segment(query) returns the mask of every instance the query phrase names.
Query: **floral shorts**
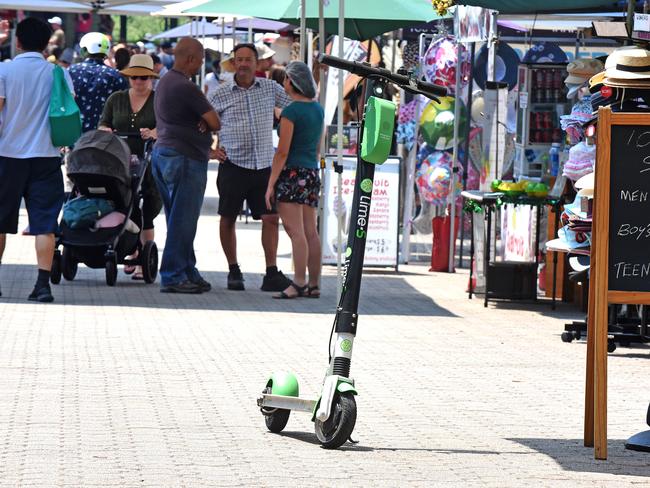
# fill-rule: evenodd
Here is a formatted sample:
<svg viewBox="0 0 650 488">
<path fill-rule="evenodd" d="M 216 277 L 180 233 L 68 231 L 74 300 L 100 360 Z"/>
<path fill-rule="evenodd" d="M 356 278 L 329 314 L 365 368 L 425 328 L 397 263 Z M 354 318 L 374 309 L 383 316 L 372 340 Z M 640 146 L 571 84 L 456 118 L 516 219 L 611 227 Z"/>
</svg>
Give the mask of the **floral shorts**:
<svg viewBox="0 0 650 488">
<path fill-rule="evenodd" d="M 312 207 L 318 207 L 319 200 L 320 184 L 319 170 L 310 168 L 291 167 L 289 168 L 284 168 L 280 174 L 276 183 L 276 199 L 278 202 L 303 204 Z"/>
</svg>

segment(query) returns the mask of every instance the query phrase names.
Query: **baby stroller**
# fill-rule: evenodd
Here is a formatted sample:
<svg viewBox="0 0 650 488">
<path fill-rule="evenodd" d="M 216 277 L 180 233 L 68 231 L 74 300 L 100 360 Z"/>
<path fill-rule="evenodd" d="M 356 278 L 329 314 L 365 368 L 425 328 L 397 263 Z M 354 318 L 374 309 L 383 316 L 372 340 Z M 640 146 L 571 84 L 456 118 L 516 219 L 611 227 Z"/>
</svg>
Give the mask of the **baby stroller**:
<svg viewBox="0 0 650 488">
<path fill-rule="evenodd" d="M 75 278 L 79 262 L 93 269 L 105 268 L 106 283 L 113 287 L 117 281 L 117 264 L 122 264 L 142 267 L 144 281 L 151 284 L 155 281 L 158 270 L 158 251 L 154 241 L 147 241 L 143 246 L 140 240 L 142 217 L 133 226 L 134 209 L 140 206 L 142 181 L 151 155 L 151 142 L 146 143 L 142 157 L 132 157 L 129 148 L 121 138 L 140 137 L 139 133 L 116 134 L 97 130 L 84 133 L 68 156 L 67 175 L 74 185 L 69 200 L 79 197 L 100 198 L 108 201 L 118 214 L 109 214 L 115 226 L 77 228 L 67 224 L 65 219 L 61 220 L 50 280 L 55 284 L 59 283 L 62 275 L 68 282 Z M 137 258 L 126 258 L 137 253 Z M 59 244 L 64 248 L 58 251 Z"/>
</svg>

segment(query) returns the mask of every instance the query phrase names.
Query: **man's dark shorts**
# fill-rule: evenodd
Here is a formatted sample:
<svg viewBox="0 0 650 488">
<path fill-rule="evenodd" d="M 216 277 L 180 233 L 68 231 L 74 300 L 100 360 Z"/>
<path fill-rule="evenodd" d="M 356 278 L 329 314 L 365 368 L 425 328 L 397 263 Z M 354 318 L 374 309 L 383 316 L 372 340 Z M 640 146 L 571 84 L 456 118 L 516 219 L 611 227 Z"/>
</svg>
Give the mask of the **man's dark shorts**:
<svg viewBox="0 0 650 488">
<path fill-rule="evenodd" d="M 235 219 L 241 211 L 245 200 L 247 201 L 253 219 L 260 219 L 262 215 L 276 213 L 274 208 L 271 212 L 266 207 L 265 196 L 268 183 L 271 172 L 271 168 L 255 170 L 243 168 L 228 161 L 220 163 L 217 180 L 217 186 L 219 193 L 219 206 L 218 211 L 219 215 Z"/>
<path fill-rule="evenodd" d="M 37 235 L 55 233 L 58 228 L 58 218 L 64 199 L 64 189 L 60 158 L 34 158 L 20 159 L 0 157 L 0 233 L 17 234 L 21 198 L 24 198 L 29 220 L 30 234 Z"/>
</svg>

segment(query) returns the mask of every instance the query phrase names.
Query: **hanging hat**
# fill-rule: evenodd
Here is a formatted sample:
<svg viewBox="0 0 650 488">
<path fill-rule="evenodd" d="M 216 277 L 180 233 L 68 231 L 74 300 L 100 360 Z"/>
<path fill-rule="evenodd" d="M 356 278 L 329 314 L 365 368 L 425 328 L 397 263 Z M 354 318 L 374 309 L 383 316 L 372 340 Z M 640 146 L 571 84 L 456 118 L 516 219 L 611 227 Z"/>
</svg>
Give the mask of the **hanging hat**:
<svg viewBox="0 0 650 488">
<path fill-rule="evenodd" d="M 157 78 L 160 76 L 153 70 L 154 66 L 153 59 L 149 54 L 133 54 L 130 59 L 128 66 L 120 72 L 122 74 L 126 76 L 147 76 Z"/>
<path fill-rule="evenodd" d="M 566 55 L 562 49 L 557 44 L 550 42 L 541 42 L 532 46 L 526 53 L 521 63 L 529 64 L 538 63 L 566 63 L 568 60 Z"/>
<path fill-rule="evenodd" d="M 504 82 L 508 84 L 508 89 L 511 90 L 517 85 L 517 72 L 520 59 L 516 51 L 505 42 L 498 42 L 497 47 L 495 61 L 495 75 L 496 81 Z M 480 50 L 474 64 L 473 74 L 476 84 L 484 90 L 488 77 L 487 68 L 489 51 L 486 43 Z"/>
</svg>

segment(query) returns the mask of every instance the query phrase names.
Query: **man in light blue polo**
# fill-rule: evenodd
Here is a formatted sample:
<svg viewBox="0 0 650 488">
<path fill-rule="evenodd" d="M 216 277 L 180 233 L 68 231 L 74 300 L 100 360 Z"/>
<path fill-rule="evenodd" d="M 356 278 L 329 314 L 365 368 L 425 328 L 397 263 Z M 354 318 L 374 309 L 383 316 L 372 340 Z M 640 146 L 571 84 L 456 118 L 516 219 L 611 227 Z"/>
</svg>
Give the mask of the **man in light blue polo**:
<svg viewBox="0 0 650 488">
<path fill-rule="evenodd" d="M 54 65 L 46 61 L 42 54 L 46 48 L 52 32 L 50 26 L 36 18 L 28 17 L 18 24 L 16 30 L 16 44 L 20 54 L 8 63 L 0 63 L 0 262 L 4 251 L 7 233 L 16 234 L 21 201 L 24 197 L 28 215 L 30 233 L 35 236 L 35 244 L 38 266 L 38 277 L 34 288 L 28 299 L 32 301 L 53 302 L 49 281 L 54 250 L 58 216 L 63 203 L 64 193 L 60 150 L 52 145 L 48 114 L 53 80 Z M 65 76 L 71 91 L 73 83 L 66 71 Z"/>
</svg>

